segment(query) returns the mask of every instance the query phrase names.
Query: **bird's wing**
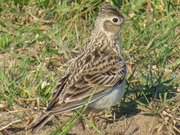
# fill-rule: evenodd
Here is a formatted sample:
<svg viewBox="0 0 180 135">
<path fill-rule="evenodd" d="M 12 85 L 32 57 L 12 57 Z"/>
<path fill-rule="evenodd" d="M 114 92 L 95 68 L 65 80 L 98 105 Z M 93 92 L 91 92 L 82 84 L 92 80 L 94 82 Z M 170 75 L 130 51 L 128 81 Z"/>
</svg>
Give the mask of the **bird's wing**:
<svg viewBox="0 0 180 135">
<path fill-rule="evenodd" d="M 69 74 L 65 75 L 60 81 L 59 84 L 56 89 L 57 89 L 53 94 L 53 96 L 51 100 L 48 105 L 47 110 L 46 108 L 47 111 L 51 110 L 52 107 L 57 103 L 58 103 L 59 99 L 59 97 L 65 86 L 68 78 L 69 76 Z"/>
<path fill-rule="evenodd" d="M 86 99 L 93 96 L 105 91 L 105 90 L 110 89 L 117 83 L 123 81 L 126 75 L 126 66 L 124 62 L 119 56 L 113 55 L 107 55 L 103 57 L 91 58 L 87 55 L 83 58 L 83 62 L 82 60 L 77 61 L 73 64 L 74 68 L 72 68 L 70 74 L 64 78 L 59 88 L 52 99 L 49 105 L 47 110 L 52 112 L 56 112 L 61 111 L 72 109 L 78 107 Z"/>
</svg>

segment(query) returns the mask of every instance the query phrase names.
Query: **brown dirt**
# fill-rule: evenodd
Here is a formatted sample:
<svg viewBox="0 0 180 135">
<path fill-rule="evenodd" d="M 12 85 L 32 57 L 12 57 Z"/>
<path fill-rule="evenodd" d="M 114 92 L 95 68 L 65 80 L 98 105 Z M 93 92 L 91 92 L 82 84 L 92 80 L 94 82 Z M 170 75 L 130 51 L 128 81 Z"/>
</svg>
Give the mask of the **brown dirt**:
<svg viewBox="0 0 180 135">
<path fill-rule="evenodd" d="M 86 125 L 86 129 L 84 131 L 83 129 L 81 125 L 82 124 L 77 124 L 72 130 L 71 134 L 74 135 L 95 135 L 100 134 L 107 135 L 154 135 L 153 133 L 155 130 L 156 125 L 158 125 L 158 119 L 154 116 L 147 116 L 140 114 L 139 114 L 126 118 L 121 118 L 114 122 L 112 122 L 108 123 L 103 120 L 100 120 L 96 122 L 97 130 L 101 131 L 98 133 L 94 128 L 90 127 L 90 125 L 91 121 L 89 120 L 85 121 Z M 19 133 L 17 129 L 20 128 L 27 124 L 27 123 L 25 115 L 23 121 L 21 118 L 19 122 L 18 121 L 18 117 L 23 117 L 23 114 L 16 115 L 12 114 L 7 115 L 7 112 L 3 112 L 5 113 L 0 113 L 1 117 L 0 119 L 1 123 L 0 126 L 1 128 L 10 123 L 9 121 L 13 119 L 13 122 L 18 122 L 13 124 L 13 130 L 6 130 L 0 133 L 0 135 L 2 134 L 3 135 L 32 135 L 30 132 L 26 131 L 20 131 Z M 37 134 L 35 135 L 48 135 L 53 131 L 56 129 L 57 124 L 57 120 L 54 121 L 54 122 L 49 125 L 47 125 Z M 17 127 L 19 128 L 16 129 L 16 126 Z"/>
<path fill-rule="evenodd" d="M 150 116 L 146 116 L 138 114 L 138 115 L 133 116 L 128 118 L 123 118 L 123 120 L 119 120 L 116 122 L 110 123 L 106 125 L 103 125 L 103 123 L 98 123 L 98 127 L 102 134 L 105 135 L 151 135 L 153 133 L 154 125 L 158 124 L 157 123 L 157 118 L 155 117 Z M 82 130 L 77 129 L 79 128 L 75 128 L 74 131 L 77 135 L 85 135 L 83 134 L 89 135 L 95 135 L 98 133 L 93 129 L 88 129 L 83 133 Z"/>
<path fill-rule="evenodd" d="M 115 108 L 116 115 L 116 120 L 114 121 L 110 118 L 108 118 L 109 121 L 102 119 L 96 119 L 96 128 L 94 128 L 92 123 L 91 117 L 84 117 L 84 123 L 86 127 L 83 131 L 82 124 L 78 123 L 74 126 L 69 135 L 126 135 L 178 135 L 179 131 L 180 124 L 178 115 L 179 109 L 179 101 L 177 95 L 176 104 L 175 103 L 172 108 L 169 105 L 168 109 L 164 109 L 160 115 L 161 116 L 153 116 L 151 112 L 145 111 L 146 115 L 138 111 L 135 103 L 128 104 L 127 108 L 122 103 L 121 108 Z M 39 133 L 35 134 L 30 133 L 30 131 L 20 130 L 25 127 L 40 115 L 40 111 L 35 111 L 32 109 L 26 109 L 19 106 L 14 106 L 12 111 L 8 110 L 5 104 L 0 104 L 0 135 L 50 135 L 54 131 L 58 129 L 62 129 L 63 125 L 68 118 L 60 116 L 59 119 L 53 119 L 53 121 L 47 124 Z M 172 132 L 176 127 L 176 132 Z M 1 131 L 2 127 L 6 130 Z M 105 115 L 101 115 L 102 117 Z M 151 103 L 154 104 L 156 103 Z"/>
</svg>

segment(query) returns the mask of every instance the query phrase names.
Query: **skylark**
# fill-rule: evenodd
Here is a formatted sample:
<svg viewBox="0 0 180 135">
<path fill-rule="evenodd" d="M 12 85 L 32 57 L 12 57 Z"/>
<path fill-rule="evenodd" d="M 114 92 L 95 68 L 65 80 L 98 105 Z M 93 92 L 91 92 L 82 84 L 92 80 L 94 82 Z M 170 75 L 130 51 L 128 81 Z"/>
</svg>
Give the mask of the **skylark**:
<svg viewBox="0 0 180 135">
<path fill-rule="evenodd" d="M 115 105 L 119 103 L 125 91 L 124 87 L 127 71 L 125 62 L 121 54 L 119 38 L 119 34 L 124 18 L 120 12 L 115 8 L 109 4 L 105 3 L 102 7 L 99 13 L 95 23 L 95 27 L 90 37 L 88 42 L 76 58 L 72 59 L 66 73 L 60 82 L 55 93 L 52 98 L 45 112 L 31 127 L 33 131 L 37 131 L 40 129 L 54 116 L 76 110 L 87 104 L 87 108 L 89 109 L 101 111 L 101 110 L 108 109 Z"/>
</svg>

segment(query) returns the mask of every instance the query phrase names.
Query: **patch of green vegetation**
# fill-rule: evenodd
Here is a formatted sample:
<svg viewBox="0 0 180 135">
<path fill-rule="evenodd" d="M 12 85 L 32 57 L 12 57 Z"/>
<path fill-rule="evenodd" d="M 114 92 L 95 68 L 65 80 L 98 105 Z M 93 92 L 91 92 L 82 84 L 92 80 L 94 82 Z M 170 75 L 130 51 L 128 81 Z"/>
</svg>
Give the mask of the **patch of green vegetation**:
<svg viewBox="0 0 180 135">
<path fill-rule="evenodd" d="M 99 8 L 103 0 L 81 0 L 73 1 L 69 0 L 65 1 L 53 0 L 22 0 L 11 0 L 0 2 L 0 102 L 7 102 L 10 108 L 14 105 L 19 104 L 18 100 L 36 98 L 40 99 L 40 106 L 46 106 L 59 80 L 63 74 L 67 66 L 65 62 L 73 57 L 82 46 L 93 28 L 93 24 L 98 12 Z M 115 6 L 120 7 L 122 12 L 125 16 L 126 20 L 121 34 L 123 43 L 124 56 L 129 64 L 130 69 L 127 81 L 127 90 L 125 102 L 136 101 L 140 107 L 151 108 L 150 110 L 154 109 L 151 105 L 151 101 L 158 100 L 161 107 L 153 113 L 159 115 L 162 111 L 162 104 L 168 101 L 167 107 L 171 103 L 171 99 L 176 95 L 180 82 L 180 60 L 179 56 L 180 48 L 180 34 L 179 1 L 173 0 L 112 0 Z"/>
</svg>

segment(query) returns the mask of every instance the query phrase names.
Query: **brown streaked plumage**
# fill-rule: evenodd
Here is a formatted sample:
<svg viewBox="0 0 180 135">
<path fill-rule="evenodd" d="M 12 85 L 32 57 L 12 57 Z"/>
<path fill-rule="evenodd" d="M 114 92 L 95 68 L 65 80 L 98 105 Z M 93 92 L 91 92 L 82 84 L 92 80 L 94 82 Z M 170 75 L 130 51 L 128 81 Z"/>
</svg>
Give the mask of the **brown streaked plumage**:
<svg viewBox="0 0 180 135">
<path fill-rule="evenodd" d="M 123 58 L 120 53 L 119 42 L 119 32 L 124 19 L 120 12 L 115 8 L 108 4 L 104 4 L 101 9 L 95 23 L 95 28 L 93 31 L 88 43 L 85 46 L 78 56 L 71 61 L 68 69 L 64 76 L 61 80 L 59 86 L 58 84 L 57 90 L 54 94 L 47 108 L 45 113 L 34 123 L 33 123 L 31 127 L 33 131 L 37 131 L 41 128 L 55 115 L 62 114 L 71 111 L 75 110 L 85 105 L 89 99 L 88 108 L 99 110 L 107 109 L 116 104 L 119 103 L 124 93 L 124 82 L 126 75 L 126 66 Z"/>
</svg>

